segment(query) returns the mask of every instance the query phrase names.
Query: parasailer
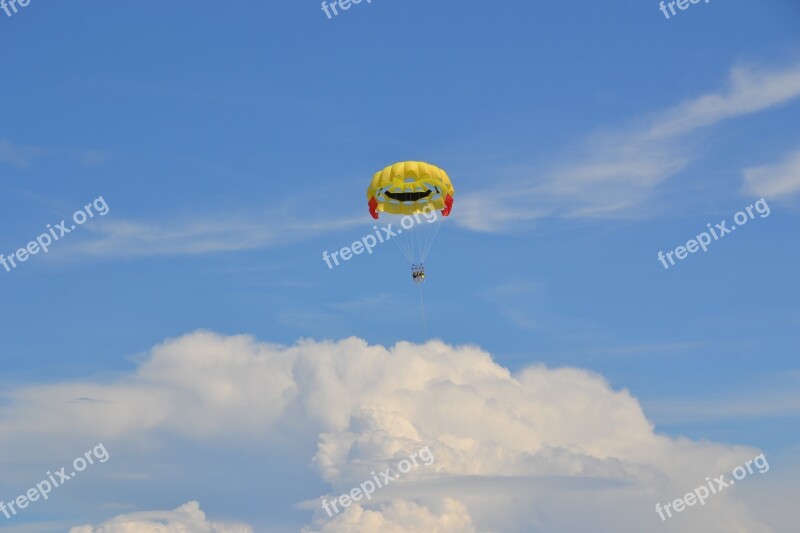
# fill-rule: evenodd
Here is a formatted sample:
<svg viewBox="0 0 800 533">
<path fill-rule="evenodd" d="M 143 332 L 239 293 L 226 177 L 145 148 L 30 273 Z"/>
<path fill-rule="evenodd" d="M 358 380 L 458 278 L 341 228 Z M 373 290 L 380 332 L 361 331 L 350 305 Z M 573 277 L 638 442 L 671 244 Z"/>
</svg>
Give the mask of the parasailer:
<svg viewBox="0 0 800 533">
<path fill-rule="evenodd" d="M 454 201 L 454 188 L 447 173 L 441 168 L 424 162 L 414 161 L 407 161 L 393 164 L 374 174 L 372 181 L 367 191 L 369 211 L 372 217 L 376 219 L 384 212 L 384 217 L 397 222 L 402 229 L 398 229 L 396 242 L 411 264 L 412 280 L 418 284 L 425 280 L 425 272 L 423 263 L 439 230 L 442 218 L 450 214 Z"/>
<path fill-rule="evenodd" d="M 412 265 L 412 280 L 418 283 L 422 283 L 425 279 L 425 275 L 424 266 L 420 264 L 421 265 Z"/>
</svg>

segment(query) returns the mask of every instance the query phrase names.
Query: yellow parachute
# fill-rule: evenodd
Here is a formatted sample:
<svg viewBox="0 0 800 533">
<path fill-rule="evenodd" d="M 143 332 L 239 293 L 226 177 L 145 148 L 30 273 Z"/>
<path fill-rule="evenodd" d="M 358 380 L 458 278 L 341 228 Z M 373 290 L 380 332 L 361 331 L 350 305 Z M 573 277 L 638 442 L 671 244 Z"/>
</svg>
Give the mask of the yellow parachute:
<svg viewBox="0 0 800 533">
<path fill-rule="evenodd" d="M 409 215 L 425 210 L 440 210 L 443 216 L 448 216 L 452 208 L 454 191 L 450 178 L 444 170 L 428 163 L 415 161 L 407 161 L 393 164 L 376 173 L 367 191 L 369 210 L 373 218 L 377 219 L 380 212 L 403 215 Z"/>
<path fill-rule="evenodd" d="M 374 174 L 372 181 L 367 191 L 369 211 L 373 218 L 379 218 L 379 213 L 383 212 L 391 223 L 387 225 L 391 236 L 411 264 L 413 281 L 419 284 L 425 280 L 424 260 L 431 248 L 443 218 L 449 215 L 453 206 L 454 188 L 446 172 L 440 168 L 427 163 L 415 161 L 407 161 L 391 165 Z M 393 225 L 397 231 L 392 230 Z"/>
</svg>

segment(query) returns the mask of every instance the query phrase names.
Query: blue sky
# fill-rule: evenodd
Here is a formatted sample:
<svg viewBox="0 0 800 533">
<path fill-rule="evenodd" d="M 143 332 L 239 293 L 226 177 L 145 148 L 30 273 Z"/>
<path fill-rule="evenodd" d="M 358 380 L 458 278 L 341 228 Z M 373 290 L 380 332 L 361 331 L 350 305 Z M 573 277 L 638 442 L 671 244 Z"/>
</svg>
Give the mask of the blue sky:
<svg viewBox="0 0 800 533">
<path fill-rule="evenodd" d="M 456 188 L 455 206 L 427 260 L 426 307 L 430 334 L 451 346 L 480 346 L 501 367 L 517 372 L 531 365 L 584 368 L 603 376 L 613 390 L 628 389 L 661 435 L 758 448 L 783 461 L 783 472 L 797 471 L 800 373 L 796 274 L 800 161 L 800 6 L 789 0 L 702 2 L 666 20 L 655 2 L 459 2 L 377 0 L 357 5 L 329 21 L 316 2 L 151 4 L 33 2 L 9 18 L 0 10 L 3 96 L 0 100 L 0 252 L 7 256 L 100 195 L 111 209 L 8 273 L 0 268 L 1 387 L 7 392 L 79 382 L 114 383 L 135 371 L 156 345 L 203 329 L 224 336 L 246 334 L 268 345 L 292 345 L 299 339 L 340 341 L 352 336 L 383 346 L 422 341 L 417 295 L 401 253 L 391 244 L 330 271 L 320 257 L 372 231 L 364 192 L 374 171 L 398 160 L 426 160 L 447 170 Z M 764 197 L 771 212 L 666 271 L 656 258 Z M 297 531 L 311 516 L 290 507 L 327 489 L 307 470 L 292 473 L 297 492 L 275 490 L 274 530 Z M 25 522 L 98 523 L 120 513 L 90 504 L 60 507 L 56 504 L 28 512 Z M 175 501 L 121 488 L 118 498 L 135 510 L 172 509 L 192 498 L 175 474 Z M 209 506 L 220 516 L 266 527 L 268 518 L 241 501 L 222 497 Z M 48 462 L 49 447 L 39 444 L 41 452 L 26 471 L 12 456 L 13 481 L 0 480 L 3 495 L 17 492 Z M 215 454 L 214 439 L 177 438 L 205 458 Z M 268 472 L 286 467 L 273 456 L 259 456 Z M 0 419 L 4 432 L 15 433 L 14 417 Z M 314 438 L 297 446 L 314 454 Z M 176 453 L 173 446 L 158 456 L 163 462 Z"/>
</svg>

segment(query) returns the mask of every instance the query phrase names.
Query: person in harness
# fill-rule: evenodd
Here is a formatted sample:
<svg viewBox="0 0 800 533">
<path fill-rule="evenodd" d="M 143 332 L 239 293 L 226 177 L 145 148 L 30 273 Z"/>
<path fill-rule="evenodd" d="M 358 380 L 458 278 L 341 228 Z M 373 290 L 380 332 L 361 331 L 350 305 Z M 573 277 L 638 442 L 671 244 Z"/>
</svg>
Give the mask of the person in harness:
<svg viewBox="0 0 800 533">
<path fill-rule="evenodd" d="M 416 283 L 420 283 L 424 281 L 425 277 L 424 266 L 420 265 L 412 265 L 412 280 Z"/>
</svg>

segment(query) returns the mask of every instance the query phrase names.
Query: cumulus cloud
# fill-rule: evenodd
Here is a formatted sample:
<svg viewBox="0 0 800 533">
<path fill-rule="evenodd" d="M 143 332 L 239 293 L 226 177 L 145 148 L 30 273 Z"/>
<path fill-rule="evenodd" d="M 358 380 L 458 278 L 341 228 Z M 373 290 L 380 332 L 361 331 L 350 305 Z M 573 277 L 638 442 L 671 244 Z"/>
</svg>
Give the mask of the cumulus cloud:
<svg viewBox="0 0 800 533">
<path fill-rule="evenodd" d="M 448 533 L 475 533 L 476 531 L 463 504 L 448 498 L 442 502 L 443 509 L 437 513 L 411 502 L 397 501 L 382 507 L 380 511 L 366 510 L 359 506 L 352 507 L 333 520 L 327 522 L 321 521 L 314 527 L 304 528 L 303 533 L 343 533 L 366 532 L 396 533 L 419 532 Z"/>
<path fill-rule="evenodd" d="M 249 525 L 239 524 L 226 524 L 208 521 L 198 502 L 193 501 L 185 504 L 172 511 L 143 512 L 121 515 L 95 527 L 87 525 L 70 528 L 69 533 L 253 533 L 253 529 Z"/>
<path fill-rule="evenodd" d="M 319 499 L 304 505 L 315 510 L 307 531 L 526 531 L 561 532 L 595 530 L 638 533 L 660 527 L 669 532 L 768 531 L 734 489 L 717 495 L 706 506 L 688 509 L 681 516 L 662 524 L 653 510 L 656 502 L 668 503 L 699 485 L 705 477 L 727 472 L 759 452 L 752 448 L 670 438 L 657 433 L 630 392 L 612 389 L 602 377 L 585 370 L 534 365 L 514 373 L 494 362 L 490 354 L 474 346 L 452 346 L 436 340 L 422 345 L 401 342 L 390 348 L 371 345 L 356 337 L 334 342 L 303 340 L 291 347 L 262 343 L 248 336 L 226 336 L 201 331 L 162 343 L 144 357 L 134 373 L 113 379 L 31 386 L 10 391 L 0 411 L 0 424 L 11 429 L 0 436 L 0 453 L 12 461 L 33 458 L 29 443 L 57 441 L 62 444 L 92 436 L 114 450 L 116 461 L 124 460 L 126 443 L 143 438 L 166 445 L 169 436 L 192 442 L 213 442 L 220 452 L 252 442 L 262 455 L 292 460 L 287 448 L 296 449 L 298 440 L 316 442 L 316 451 L 293 466 L 303 471 L 309 463 L 331 490 L 320 498 L 333 499 L 427 445 L 436 459 L 430 466 L 423 465 L 331 518 L 321 510 Z M 126 515 L 119 520 L 153 521 L 155 516 Z"/>
</svg>

